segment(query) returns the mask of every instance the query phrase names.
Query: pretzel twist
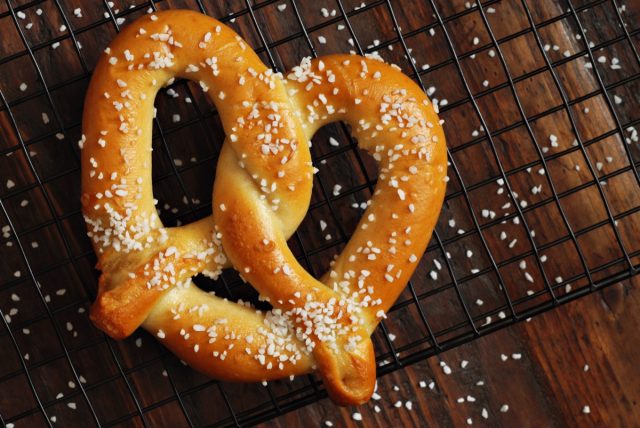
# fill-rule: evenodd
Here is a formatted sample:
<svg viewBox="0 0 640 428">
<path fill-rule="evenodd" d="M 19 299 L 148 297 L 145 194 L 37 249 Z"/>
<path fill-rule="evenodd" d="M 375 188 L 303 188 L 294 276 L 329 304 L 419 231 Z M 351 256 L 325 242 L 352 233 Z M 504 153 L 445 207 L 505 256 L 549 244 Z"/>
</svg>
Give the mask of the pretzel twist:
<svg viewBox="0 0 640 428">
<path fill-rule="evenodd" d="M 303 63 L 284 78 L 267 68 L 236 34 L 216 20 L 194 12 L 174 10 L 147 16 L 129 25 L 113 41 L 97 65 L 87 93 L 83 120 L 82 159 L 83 212 L 102 273 L 91 317 L 95 324 L 114 338 L 125 338 L 140 326 L 157 336 L 161 342 L 194 368 L 219 379 L 239 381 L 269 380 L 319 370 L 331 397 L 340 404 L 357 404 L 370 398 L 375 380 L 375 359 L 369 336 L 403 289 L 427 245 L 444 197 L 446 165 L 445 140 L 439 121 L 426 96 L 407 76 L 380 61 L 351 55 L 334 55 Z M 213 215 L 182 227 L 164 228 L 153 202 L 150 154 L 154 95 L 176 76 L 198 81 L 217 107 L 227 136 L 221 152 L 213 188 Z M 339 120 L 348 122 L 361 147 L 372 153 L 379 166 L 379 178 L 371 201 L 353 236 L 321 282 L 306 273 L 285 243 L 301 222 L 310 202 L 313 172 L 308 141 L 322 125 Z M 217 297 L 192 285 L 190 278 L 201 272 L 215 279 L 225 267 L 234 266 L 275 308 L 267 312 Z"/>
</svg>

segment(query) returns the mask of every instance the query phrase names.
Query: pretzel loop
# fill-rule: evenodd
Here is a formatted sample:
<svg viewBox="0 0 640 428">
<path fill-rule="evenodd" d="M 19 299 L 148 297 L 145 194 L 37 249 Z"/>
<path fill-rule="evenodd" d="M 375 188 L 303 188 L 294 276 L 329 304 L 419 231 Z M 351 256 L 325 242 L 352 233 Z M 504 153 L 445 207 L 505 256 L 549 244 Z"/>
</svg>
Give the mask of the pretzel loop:
<svg viewBox="0 0 640 428">
<path fill-rule="evenodd" d="M 267 69 L 237 35 L 217 21 L 199 14 L 183 11 L 174 11 L 147 17 L 126 28 L 112 43 L 97 66 L 87 94 L 83 123 L 83 193 L 82 200 L 90 236 L 99 255 L 99 268 L 104 272 L 100 280 L 100 293 L 93 311 L 96 323 L 114 337 L 126 337 L 142 323 L 161 294 L 172 286 L 184 283 L 193 275 L 203 272 L 216 278 L 226 261 L 214 229 L 212 216 L 183 227 L 163 228 L 153 202 L 151 168 L 151 141 L 154 98 L 159 89 L 177 77 L 197 80 L 218 107 L 225 130 L 230 134 L 242 102 L 251 103 L 261 100 L 278 104 L 289 104 L 286 95 L 275 90 L 268 95 L 264 88 L 265 80 L 276 82 L 276 76 Z M 287 235 L 293 232 L 303 217 L 307 207 L 302 203 L 282 213 L 282 224 Z M 249 69 L 261 78 L 247 79 L 244 91 L 228 91 L 238 84 L 237 76 Z M 300 202 L 308 202 L 311 187 L 300 178 Z M 231 137 L 250 141 L 255 136 L 245 132 Z M 195 34 L 191 24 L 199 26 L 207 33 Z M 295 136 L 295 128 L 289 125 L 284 131 Z"/>
<path fill-rule="evenodd" d="M 241 381 L 269 380 L 319 370 L 331 397 L 340 404 L 362 403 L 371 396 L 375 379 L 375 359 L 369 336 L 405 286 L 427 244 L 443 200 L 446 159 L 444 137 L 436 115 L 422 91 L 406 76 L 381 62 L 355 56 L 336 55 L 302 63 L 285 78 L 269 70 L 235 33 L 212 18 L 193 12 L 175 10 L 149 15 L 131 24 L 115 38 L 97 66 L 87 93 L 83 123 L 83 211 L 102 272 L 97 299 L 91 310 L 92 321 L 114 338 L 125 338 L 140 325 L 155 335 L 172 351 L 195 368 L 217 378 Z M 213 189 L 213 215 L 183 227 L 164 228 L 154 208 L 151 173 L 151 128 L 155 93 L 176 76 L 198 81 L 217 107 L 227 136 L 220 155 Z M 380 174 L 373 197 L 349 243 L 321 281 L 315 280 L 296 260 L 285 242 L 302 220 L 309 205 L 313 173 L 308 142 L 319 127 L 339 119 L 350 124 L 359 144 L 378 160 Z M 200 272 L 216 278 L 224 267 L 234 266 L 275 308 L 267 313 L 205 293 L 192 285 L 190 278 Z"/>
</svg>

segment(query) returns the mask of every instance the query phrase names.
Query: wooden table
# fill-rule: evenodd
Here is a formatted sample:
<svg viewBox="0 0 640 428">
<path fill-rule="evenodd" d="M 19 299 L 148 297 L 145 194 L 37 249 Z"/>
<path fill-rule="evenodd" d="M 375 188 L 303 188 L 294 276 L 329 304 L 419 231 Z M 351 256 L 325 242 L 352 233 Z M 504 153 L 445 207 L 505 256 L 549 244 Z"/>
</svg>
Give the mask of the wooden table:
<svg viewBox="0 0 640 428">
<path fill-rule="evenodd" d="M 443 427 L 468 425 L 468 417 L 475 426 L 508 427 L 590 427 L 640 427 L 640 367 L 637 356 L 640 345 L 640 279 L 630 282 L 620 283 L 532 319 L 487 336 L 379 379 L 377 390 L 382 399 L 354 408 L 338 408 L 327 399 L 277 418 L 264 425 L 269 427 L 320 426 L 330 420 L 334 426 L 400 427 L 419 426 Z M 445 361 L 453 371 L 447 376 L 439 365 Z M 355 412 L 362 414 L 362 422 L 356 422 L 352 417 Z M 487 409 L 488 419 L 482 417 L 482 408 Z M 462 361 L 469 361 L 465 369 L 461 368 Z M 505 405 L 509 406 L 506 413 L 499 411 Z M 420 381 L 426 382 L 427 388 L 420 388 Z M 436 382 L 432 391 L 428 386 L 431 381 Z M 590 413 L 585 414 L 584 407 L 589 405 Z M 407 402 L 411 402 L 411 410 L 406 409 Z M 517 361 L 513 354 L 522 355 Z M 461 397 L 466 400 L 462 403 L 457 402 Z M 398 400 L 403 405 L 396 409 Z M 509 356 L 505 362 L 501 355 Z"/>
</svg>

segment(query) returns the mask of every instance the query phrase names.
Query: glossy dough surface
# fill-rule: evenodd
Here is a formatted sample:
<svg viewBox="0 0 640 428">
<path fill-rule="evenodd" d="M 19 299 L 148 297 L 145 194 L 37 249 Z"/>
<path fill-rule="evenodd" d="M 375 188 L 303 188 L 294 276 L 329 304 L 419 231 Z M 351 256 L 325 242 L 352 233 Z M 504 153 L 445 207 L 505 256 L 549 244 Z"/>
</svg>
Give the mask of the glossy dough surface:
<svg viewBox="0 0 640 428">
<path fill-rule="evenodd" d="M 192 367 L 218 379 L 249 382 L 275 379 L 318 370 L 333 400 L 344 405 L 368 400 L 375 382 L 375 360 L 370 334 L 405 287 L 427 245 L 439 213 L 445 192 L 446 152 L 444 136 L 438 118 L 424 93 L 400 71 L 377 60 L 353 55 L 333 55 L 304 62 L 283 76 L 268 69 L 239 36 L 216 20 L 194 12 L 175 10 L 145 16 L 125 28 L 112 42 L 97 65 L 86 96 L 82 140 L 82 203 L 89 234 L 100 262 L 99 292 L 90 314 L 95 324 L 114 338 L 125 338 L 141 325 Z M 226 133 L 213 190 L 213 215 L 176 229 L 163 227 L 152 200 L 151 145 L 154 95 L 176 76 L 196 81 L 215 103 Z M 297 261 L 285 242 L 303 220 L 310 201 L 313 172 L 308 142 L 318 128 L 335 120 L 349 123 L 360 147 L 370 152 L 378 163 L 379 177 L 374 194 L 350 241 L 321 280 L 314 279 Z M 275 309 L 265 312 L 206 293 L 192 284 L 190 278 L 201 272 L 215 279 L 225 267 L 235 267 Z"/>
</svg>

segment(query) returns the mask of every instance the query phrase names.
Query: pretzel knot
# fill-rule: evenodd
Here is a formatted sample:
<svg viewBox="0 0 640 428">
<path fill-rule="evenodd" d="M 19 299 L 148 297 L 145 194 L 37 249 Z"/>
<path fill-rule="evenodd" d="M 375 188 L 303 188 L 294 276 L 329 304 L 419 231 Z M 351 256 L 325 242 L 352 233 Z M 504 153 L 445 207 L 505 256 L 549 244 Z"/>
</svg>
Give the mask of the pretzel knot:
<svg viewBox="0 0 640 428">
<path fill-rule="evenodd" d="M 423 92 L 400 71 L 378 60 L 351 55 L 334 55 L 304 62 L 285 76 L 270 71 L 240 37 L 216 20 L 194 12 L 174 10 L 145 16 L 128 26 L 111 43 L 97 65 L 87 93 L 83 120 L 82 155 L 82 201 L 86 224 L 102 271 L 97 299 L 91 309 L 92 322 L 114 338 L 125 338 L 141 325 L 187 363 L 210 376 L 231 381 L 264 381 L 318 370 L 332 398 L 341 405 L 364 402 L 372 395 L 375 378 L 375 361 L 370 335 L 407 283 L 430 239 L 444 196 L 446 165 L 445 141 L 438 118 Z M 183 227 L 164 228 L 154 207 L 151 167 L 151 143 L 155 93 L 176 77 L 197 81 L 215 104 L 226 133 L 214 182 L 212 215 Z M 309 141 L 319 127 L 334 121 L 348 122 L 361 147 L 370 152 L 379 165 L 379 177 L 374 193 L 355 232 L 322 280 L 316 280 L 298 263 L 285 242 L 301 222 L 309 205 L 313 178 Z M 190 280 L 199 272 L 215 279 L 224 268 L 233 266 L 274 308 L 270 311 L 259 311 L 247 304 L 231 302 L 200 290 Z"/>
</svg>

